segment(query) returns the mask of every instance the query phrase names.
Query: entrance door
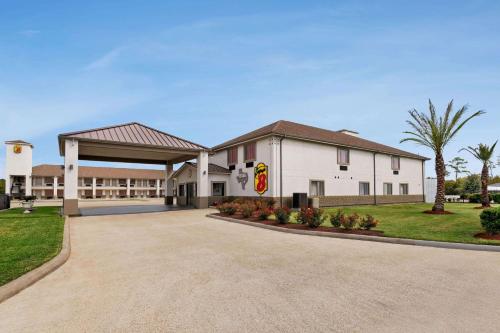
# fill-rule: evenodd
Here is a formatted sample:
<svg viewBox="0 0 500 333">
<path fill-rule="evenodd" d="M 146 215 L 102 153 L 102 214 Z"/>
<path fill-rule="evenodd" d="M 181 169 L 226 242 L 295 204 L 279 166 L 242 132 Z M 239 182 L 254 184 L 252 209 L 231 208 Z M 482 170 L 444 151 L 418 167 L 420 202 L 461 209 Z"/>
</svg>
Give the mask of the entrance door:
<svg viewBox="0 0 500 333">
<path fill-rule="evenodd" d="M 194 200 L 196 196 L 196 183 L 187 183 L 186 186 L 186 205 L 190 206 L 194 205 Z"/>
</svg>

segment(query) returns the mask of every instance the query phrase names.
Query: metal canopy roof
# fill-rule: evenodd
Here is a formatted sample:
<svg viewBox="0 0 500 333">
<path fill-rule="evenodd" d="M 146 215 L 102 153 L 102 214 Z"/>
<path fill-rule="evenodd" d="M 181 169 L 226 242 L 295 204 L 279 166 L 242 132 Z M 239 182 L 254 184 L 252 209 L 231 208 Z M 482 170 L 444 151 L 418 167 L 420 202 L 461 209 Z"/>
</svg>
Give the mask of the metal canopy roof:
<svg viewBox="0 0 500 333">
<path fill-rule="evenodd" d="M 59 142 L 59 149 L 62 157 L 65 153 L 65 148 L 64 141 L 70 139 L 75 140 L 79 142 L 79 159 L 88 160 L 155 164 L 176 163 L 190 160 L 197 156 L 200 151 L 209 151 L 206 147 L 164 132 L 160 131 L 139 123 L 135 122 L 119 125 L 61 134 L 58 136 Z"/>
</svg>

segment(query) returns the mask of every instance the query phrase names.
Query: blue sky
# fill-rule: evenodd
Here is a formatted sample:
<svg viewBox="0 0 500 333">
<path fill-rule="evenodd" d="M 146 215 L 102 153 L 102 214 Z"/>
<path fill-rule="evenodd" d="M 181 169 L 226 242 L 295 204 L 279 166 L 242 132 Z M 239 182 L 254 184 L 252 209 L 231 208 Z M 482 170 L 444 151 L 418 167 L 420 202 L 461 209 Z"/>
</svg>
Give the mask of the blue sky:
<svg viewBox="0 0 500 333">
<path fill-rule="evenodd" d="M 399 144 L 409 109 L 426 110 L 429 97 L 441 111 L 453 97 L 456 105 L 469 104 L 471 111 L 483 109 L 488 113 L 469 124 L 446 151 L 447 161 L 457 155 L 460 147 L 481 142 L 492 143 L 500 137 L 500 3 L 493 1 L 465 1 L 458 5 L 456 1 L 251 1 L 246 2 L 228 1 L 67 1 L 55 3 L 43 1 L 0 1 L 0 140 L 23 139 L 35 144 L 34 163 L 63 163 L 57 148 L 57 134 L 65 132 L 133 121 L 137 121 L 202 144 L 211 146 L 279 119 L 285 119 L 335 130 L 345 128 L 359 131 L 362 137 L 428 156 L 433 153 L 410 143 Z M 462 153 L 470 162 L 470 169 L 477 173 L 481 165 Z M 0 174 L 3 175 L 5 151 L 3 145 L 0 152 Z M 428 175 L 433 174 L 433 163 L 427 163 Z"/>
</svg>

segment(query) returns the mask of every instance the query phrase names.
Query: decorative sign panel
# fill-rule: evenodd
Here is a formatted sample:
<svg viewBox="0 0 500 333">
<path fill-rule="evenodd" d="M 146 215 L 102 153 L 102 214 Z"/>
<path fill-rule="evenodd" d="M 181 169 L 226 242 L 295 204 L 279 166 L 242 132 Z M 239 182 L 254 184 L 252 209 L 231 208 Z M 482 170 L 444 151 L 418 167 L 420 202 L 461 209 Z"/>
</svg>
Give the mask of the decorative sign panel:
<svg viewBox="0 0 500 333">
<path fill-rule="evenodd" d="M 245 187 L 248 181 L 248 174 L 247 172 L 243 172 L 243 171 L 240 167 L 238 175 L 237 174 L 236 178 L 239 184 L 240 182 L 243 190 L 245 190 Z"/>
<path fill-rule="evenodd" d="M 13 152 L 16 154 L 20 154 L 22 151 L 22 145 L 17 144 L 13 146 Z"/>
<path fill-rule="evenodd" d="M 254 169 L 254 188 L 256 192 L 260 195 L 264 194 L 268 189 L 268 166 L 263 163 L 259 163 Z"/>
</svg>

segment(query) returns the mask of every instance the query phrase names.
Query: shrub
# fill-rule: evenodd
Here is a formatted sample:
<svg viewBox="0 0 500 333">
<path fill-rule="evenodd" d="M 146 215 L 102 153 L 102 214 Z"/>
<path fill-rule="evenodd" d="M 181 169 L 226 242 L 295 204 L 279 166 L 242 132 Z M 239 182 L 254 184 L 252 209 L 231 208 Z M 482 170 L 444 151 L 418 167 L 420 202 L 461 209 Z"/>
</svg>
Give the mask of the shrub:
<svg viewBox="0 0 500 333">
<path fill-rule="evenodd" d="M 473 193 L 475 194 L 470 194 L 468 198 L 470 203 L 481 203 L 481 194 L 479 193 Z M 492 200 L 492 196 L 490 193 L 489 196 L 490 201 Z"/>
<path fill-rule="evenodd" d="M 378 225 L 379 221 L 375 219 L 372 215 L 366 215 L 365 217 L 361 218 L 361 219 L 358 224 L 359 228 L 366 230 L 370 230 L 370 229 L 375 227 Z"/>
<path fill-rule="evenodd" d="M 273 210 L 271 208 L 267 207 L 266 207 L 258 210 L 258 218 L 261 220 L 266 220 L 270 217 L 269 216 L 273 214 Z"/>
<path fill-rule="evenodd" d="M 330 222 L 333 227 L 338 228 L 342 225 L 342 220 L 345 219 L 345 215 L 344 214 L 341 210 L 337 210 L 334 214 L 330 216 Z"/>
<path fill-rule="evenodd" d="M 359 215 L 357 213 L 353 213 L 355 214 L 350 215 L 345 218 L 341 220 L 342 227 L 346 229 L 346 230 L 350 230 L 354 228 L 358 223 L 359 219 Z"/>
<path fill-rule="evenodd" d="M 306 224 L 311 228 L 316 228 L 320 226 L 324 221 L 325 217 L 322 210 L 317 208 L 302 208 L 299 212 L 297 217 L 298 221 L 302 224 Z"/>
<path fill-rule="evenodd" d="M 495 234 L 500 233 L 500 208 L 492 208 L 484 210 L 480 215 L 481 223 L 481 224 L 488 234 L 492 235 Z"/>
<path fill-rule="evenodd" d="M 245 203 L 240 205 L 240 209 L 243 217 L 246 218 L 250 218 L 255 210 L 255 205 L 252 203 Z"/>
<path fill-rule="evenodd" d="M 218 206 L 218 208 L 219 212 L 223 214 L 232 215 L 234 215 L 238 209 L 239 208 L 237 204 L 229 203 L 224 203 Z"/>
<path fill-rule="evenodd" d="M 276 219 L 279 222 L 277 223 L 284 224 L 289 223 L 291 211 L 290 210 L 288 207 L 281 207 L 276 209 L 275 208 L 274 212 Z"/>
<path fill-rule="evenodd" d="M 490 194 L 492 200 L 496 203 L 500 203 L 500 193 L 494 193 Z"/>
</svg>

